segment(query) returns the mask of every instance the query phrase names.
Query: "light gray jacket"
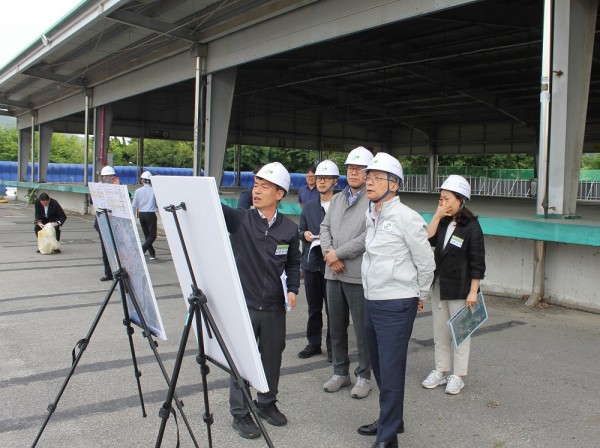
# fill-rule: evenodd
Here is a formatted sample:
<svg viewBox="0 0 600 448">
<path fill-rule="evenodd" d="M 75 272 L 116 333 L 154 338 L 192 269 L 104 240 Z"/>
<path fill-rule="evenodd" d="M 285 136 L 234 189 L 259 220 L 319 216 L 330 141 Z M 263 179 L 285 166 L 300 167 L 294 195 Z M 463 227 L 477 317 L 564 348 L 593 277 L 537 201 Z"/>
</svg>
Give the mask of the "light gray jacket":
<svg viewBox="0 0 600 448">
<path fill-rule="evenodd" d="M 324 256 L 328 248 L 335 249 L 337 257 L 343 261 L 345 268 L 341 274 L 335 274 L 328 265 L 325 271 L 325 278 L 329 280 L 336 280 L 356 284 L 361 284 L 361 266 L 362 258 L 365 248 L 365 212 L 369 204 L 363 188 L 358 199 L 350 206 L 344 191 L 338 193 L 333 196 L 328 210 L 320 227 L 320 242 Z"/>
<path fill-rule="evenodd" d="M 434 278 L 435 264 L 433 252 L 428 240 L 426 223 L 420 214 L 400 202 L 399 196 L 383 203 L 376 227 L 367 209 L 366 216 L 366 249 L 362 262 L 362 275 L 365 297 L 369 300 L 384 300 L 410 298 L 417 297 L 426 298 Z"/>
</svg>

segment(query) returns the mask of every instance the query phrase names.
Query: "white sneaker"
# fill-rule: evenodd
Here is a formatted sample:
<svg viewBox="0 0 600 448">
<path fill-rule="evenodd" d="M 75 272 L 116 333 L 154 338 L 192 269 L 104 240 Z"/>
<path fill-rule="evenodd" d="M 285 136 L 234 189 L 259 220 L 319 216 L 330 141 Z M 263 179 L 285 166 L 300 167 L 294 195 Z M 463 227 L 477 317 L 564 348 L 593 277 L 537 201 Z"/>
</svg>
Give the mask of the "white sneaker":
<svg viewBox="0 0 600 448">
<path fill-rule="evenodd" d="M 331 379 L 326 382 L 323 387 L 325 392 L 329 392 L 331 393 L 339 391 L 343 387 L 349 386 L 351 383 L 349 375 L 333 375 Z"/>
<path fill-rule="evenodd" d="M 461 377 L 455 375 L 452 375 L 448 376 L 448 383 L 446 388 L 445 391 L 446 394 L 450 394 L 454 395 L 459 394 L 464 387 L 465 386 L 464 382 Z"/>
<path fill-rule="evenodd" d="M 358 399 L 366 398 L 369 394 L 372 389 L 372 385 L 369 379 L 361 377 L 357 377 L 356 385 L 351 389 L 351 397 Z"/>
<path fill-rule="evenodd" d="M 440 385 L 444 385 L 448 382 L 446 374 L 444 372 L 440 372 L 436 370 L 432 370 L 426 378 L 422 383 L 422 386 L 425 388 L 432 389 Z"/>
</svg>

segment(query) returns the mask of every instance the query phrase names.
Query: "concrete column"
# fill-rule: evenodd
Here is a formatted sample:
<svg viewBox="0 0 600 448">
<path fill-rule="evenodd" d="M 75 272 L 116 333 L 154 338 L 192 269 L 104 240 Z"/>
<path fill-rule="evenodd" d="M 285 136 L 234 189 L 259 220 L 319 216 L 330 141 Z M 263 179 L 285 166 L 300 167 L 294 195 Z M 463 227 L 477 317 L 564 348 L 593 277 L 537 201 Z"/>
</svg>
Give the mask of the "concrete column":
<svg viewBox="0 0 600 448">
<path fill-rule="evenodd" d="M 204 169 L 205 175 L 215 177 L 217 185 L 219 188 L 223 174 L 223 168 L 232 104 L 236 78 L 237 68 L 228 69 L 207 75 L 206 115 L 205 158 Z"/>
<path fill-rule="evenodd" d="M 108 157 L 109 142 L 113 116 L 112 104 L 94 108 L 94 155 L 95 177 L 97 180 L 99 172 L 105 165 L 110 164 Z"/>
<path fill-rule="evenodd" d="M 438 158 L 435 146 L 431 144 L 429 145 L 428 164 L 428 170 L 427 174 L 428 180 L 428 188 L 430 192 L 437 192 L 437 188 L 436 181 L 438 173 Z"/>
<path fill-rule="evenodd" d="M 583 146 L 590 83 L 591 65 L 592 61 L 598 0 L 564 0 L 555 2 L 554 19 L 551 120 L 548 174 L 548 216 L 563 217 L 574 216 L 576 212 L 576 201 Z"/>
<path fill-rule="evenodd" d="M 46 182 L 46 178 L 47 174 L 49 159 L 49 154 L 51 149 L 51 145 L 53 132 L 53 126 L 51 123 L 47 123 L 40 126 L 39 159 L 38 178 L 38 182 Z"/>
<path fill-rule="evenodd" d="M 18 181 L 28 181 L 27 177 L 27 167 L 31 150 L 32 140 L 32 128 L 25 128 L 19 131 L 18 148 L 19 146 L 18 159 Z"/>
</svg>

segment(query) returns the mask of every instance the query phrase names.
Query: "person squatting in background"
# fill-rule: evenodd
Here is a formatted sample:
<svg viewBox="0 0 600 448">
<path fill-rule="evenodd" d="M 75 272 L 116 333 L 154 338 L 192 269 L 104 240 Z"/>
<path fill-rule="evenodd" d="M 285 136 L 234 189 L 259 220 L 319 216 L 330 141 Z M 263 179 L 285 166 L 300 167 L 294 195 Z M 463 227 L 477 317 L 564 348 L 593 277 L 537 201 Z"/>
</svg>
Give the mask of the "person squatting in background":
<svg viewBox="0 0 600 448">
<path fill-rule="evenodd" d="M 423 305 L 423 301 L 428 295 L 433 278 L 435 266 L 434 259 L 427 237 L 427 226 L 421 215 L 402 203 L 397 195 L 403 176 L 403 171 L 398 159 L 381 151 L 373 158 L 366 171 L 366 196 L 370 201 L 366 215 L 366 241 L 361 270 L 366 301 L 365 314 L 366 339 L 371 357 L 374 375 L 379 389 L 379 418 L 372 423 L 358 428 L 359 435 L 377 435 L 373 448 L 398 448 L 397 433 L 404 432 L 403 411 L 407 350 L 417 312 Z"/>
<path fill-rule="evenodd" d="M 287 418 L 276 406 L 283 350 L 285 346 L 286 326 L 286 306 L 281 276 L 286 273 L 287 299 L 289 309 L 294 308 L 300 284 L 300 260 L 298 226 L 290 219 L 277 211 L 277 205 L 290 190 L 290 174 L 280 162 L 265 164 L 256 175 L 253 191 L 253 209 L 230 208 L 222 203 L 223 211 L 241 283 L 269 388 L 267 393 L 258 392 L 256 403 L 259 415 L 272 425 L 283 426 L 287 424 Z M 233 417 L 232 426 L 241 437 L 249 439 L 260 437 L 261 433 L 250 413 L 242 391 L 230 378 L 230 411 Z"/>
<path fill-rule="evenodd" d="M 485 270 L 485 251 L 483 233 L 477 218 L 465 206 L 470 197 L 471 189 L 467 180 L 457 175 L 450 175 L 440 187 L 440 197 L 436 211 L 428 228 L 428 235 L 434 250 L 436 264 L 435 283 L 432 292 L 432 308 L 434 331 L 435 357 L 435 367 L 422 383 L 422 387 L 430 389 L 446 384 L 445 393 L 455 395 L 460 393 L 464 386 L 463 377 L 467 375 L 470 351 L 470 336 L 457 348 L 453 348 L 450 332 L 446 322 L 464 305 L 472 308 L 478 300 L 480 280 L 484 278 Z"/>
<path fill-rule="evenodd" d="M 331 203 L 320 228 L 320 239 L 326 265 L 325 276 L 327 280 L 327 299 L 329 310 L 330 333 L 333 357 L 333 375 L 323 386 L 324 391 L 332 393 L 352 384 L 349 374 L 350 360 L 348 354 L 348 331 L 350 314 L 354 325 L 358 355 L 358 365 L 354 371 L 356 382 L 350 393 L 351 397 L 359 399 L 367 397 L 372 389 L 370 378 L 371 374 L 371 362 L 365 339 L 364 320 L 365 297 L 361 278 L 360 267 L 365 246 L 365 219 L 364 215 L 368 202 L 364 187 L 365 176 L 364 171 L 373 158 L 372 152 L 363 147 L 357 147 L 350 152 L 346 160 L 348 186 L 342 191 L 332 196 Z"/>
<path fill-rule="evenodd" d="M 320 242 L 320 226 L 330 205 L 339 174 L 339 170 L 335 163 L 330 160 L 324 160 L 317 167 L 315 172 L 316 178 L 316 187 L 319 192 L 319 198 L 304 204 L 300 218 L 299 233 L 303 247 L 301 264 L 304 275 L 304 281 L 306 297 L 308 308 L 308 317 L 306 333 L 308 344 L 298 355 L 299 358 L 308 358 L 322 353 L 323 305 L 329 321 L 329 313 L 326 292 L 325 265 L 320 244 L 310 247 L 316 242 Z M 330 334 L 328 321 L 326 335 L 326 344 L 328 361 L 332 362 L 332 356 Z"/>
<path fill-rule="evenodd" d="M 37 236 L 38 232 L 43 228 L 45 224 L 50 223 L 54 226 L 56 234 L 56 240 L 60 242 L 61 232 L 61 228 L 67 218 L 65 213 L 57 200 L 50 198 L 46 192 L 42 192 L 38 197 L 34 205 L 35 217 L 34 232 Z M 52 253 L 61 253 L 60 249 L 55 249 Z"/>
<path fill-rule="evenodd" d="M 151 260 L 156 260 L 156 253 L 153 244 L 157 237 L 157 219 L 156 212 L 158 208 L 151 183 L 152 174 L 148 171 L 144 171 L 141 176 L 142 187 L 135 191 L 132 206 L 133 210 L 139 212 L 139 220 L 145 239 L 142 248 L 142 253 L 148 252 Z"/>
</svg>

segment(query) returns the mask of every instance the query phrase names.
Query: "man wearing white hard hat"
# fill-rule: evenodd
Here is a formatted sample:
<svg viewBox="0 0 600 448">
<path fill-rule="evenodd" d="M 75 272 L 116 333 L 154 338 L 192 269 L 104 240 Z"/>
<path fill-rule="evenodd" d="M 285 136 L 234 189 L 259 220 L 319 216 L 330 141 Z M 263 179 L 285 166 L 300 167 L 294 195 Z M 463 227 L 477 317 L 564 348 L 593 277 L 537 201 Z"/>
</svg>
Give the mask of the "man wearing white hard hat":
<svg viewBox="0 0 600 448">
<path fill-rule="evenodd" d="M 285 346 L 286 324 L 286 309 L 291 310 L 295 305 L 300 283 L 300 259 L 298 227 L 292 220 L 277 211 L 277 205 L 290 189 L 290 174 L 280 162 L 273 162 L 263 166 L 256 174 L 252 195 L 254 209 L 234 209 L 222 204 L 222 207 L 251 321 L 258 345 L 269 388 L 267 393 L 258 393 L 256 402 L 260 416 L 276 427 L 287 424 L 287 418 L 276 406 L 282 356 Z M 232 379 L 230 383 L 230 411 L 233 417 L 232 425 L 241 437 L 250 439 L 260 437 L 261 433 L 250 413 L 241 390 L 236 387 Z M 281 277 L 285 273 L 286 277 L 287 295 L 283 289 Z"/>
<path fill-rule="evenodd" d="M 403 176 L 401 164 L 396 158 L 380 151 L 373 159 L 366 170 L 366 196 L 370 201 L 366 215 L 366 246 L 361 268 L 366 300 L 365 309 L 365 321 L 366 337 L 371 357 L 374 375 L 379 388 L 379 417 L 372 423 L 358 427 L 358 434 L 377 437 L 373 448 L 398 448 L 397 433 L 404 432 L 403 411 L 407 350 L 417 310 L 422 308 L 423 301 L 427 296 L 433 279 L 435 264 L 427 233 L 427 226 L 421 215 L 402 203 L 397 195 Z"/>
<path fill-rule="evenodd" d="M 329 315 L 326 292 L 325 265 L 320 244 L 320 226 L 330 205 L 339 174 L 339 170 L 336 164 L 330 160 L 324 160 L 317 167 L 315 171 L 316 179 L 316 188 L 319 193 L 319 198 L 308 202 L 303 207 L 300 219 L 299 232 L 303 247 L 302 260 L 301 266 L 304 274 L 304 283 L 308 308 L 308 317 L 306 333 L 308 344 L 298 355 L 299 358 L 308 358 L 322 353 L 323 307 L 324 305 L 328 321 Z M 332 360 L 331 344 L 329 326 L 327 322 L 326 339 L 326 344 L 328 360 Z"/>
<path fill-rule="evenodd" d="M 483 233 L 477 218 L 465 206 L 471 195 L 470 183 L 459 175 L 450 175 L 441 186 L 438 205 L 428 229 L 431 244 L 434 248 L 436 263 L 436 279 L 432 292 L 432 310 L 434 329 L 435 367 L 422 383 L 423 388 L 431 389 L 446 384 L 445 393 L 453 395 L 460 393 L 464 386 L 463 377 L 467 375 L 470 350 L 470 336 L 457 349 L 453 346 L 447 322 L 464 304 L 470 308 L 477 303 L 480 282 L 485 273 L 485 251 Z"/>
<path fill-rule="evenodd" d="M 133 210 L 138 211 L 140 224 L 145 238 L 142 248 L 143 253 L 148 252 L 151 260 L 156 260 L 156 253 L 153 244 L 157 237 L 157 219 L 156 212 L 158 209 L 151 182 L 152 175 L 150 171 L 144 171 L 141 175 L 141 179 L 142 187 L 135 191 L 132 206 Z"/>
<path fill-rule="evenodd" d="M 327 280 L 327 299 L 329 311 L 330 334 L 332 347 L 333 375 L 323 386 L 325 392 L 333 393 L 352 384 L 349 373 L 350 363 L 348 352 L 348 331 L 350 315 L 354 324 L 358 354 L 358 365 L 354 371 L 356 382 L 350 393 L 351 397 L 359 399 L 367 397 L 372 389 L 371 380 L 371 363 L 365 338 L 364 325 L 364 292 L 361 279 L 360 266 L 365 246 L 365 223 L 364 214 L 368 203 L 364 188 L 365 175 L 364 170 L 373 158 L 372 152 L 363 147 L 357 147 L 350 152 L 346 160 L 348 187 L 333 196 L 330 207 L 320 227 L 320 239 L 326 265 L 325 276 Z"/>
<path fill-rule="evenodd" d="M 104 271 L 104 275 L 100 279 L 100 281 L 109 281 L 113 280 L 113 276 L 107 254 L 105 249 L 104 244 L 97 220 L 96 216 L 94 223 L 94 227 L 98 233 L 100 240 L 102 256 Z M 113 167 L 107 165 L 102 168 L 100 174 L 100 182 L 104 183 L 113 184 L 120 184 L 120 180 L 116 175 L 116 173 Z"/>
</svg>

